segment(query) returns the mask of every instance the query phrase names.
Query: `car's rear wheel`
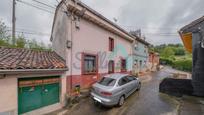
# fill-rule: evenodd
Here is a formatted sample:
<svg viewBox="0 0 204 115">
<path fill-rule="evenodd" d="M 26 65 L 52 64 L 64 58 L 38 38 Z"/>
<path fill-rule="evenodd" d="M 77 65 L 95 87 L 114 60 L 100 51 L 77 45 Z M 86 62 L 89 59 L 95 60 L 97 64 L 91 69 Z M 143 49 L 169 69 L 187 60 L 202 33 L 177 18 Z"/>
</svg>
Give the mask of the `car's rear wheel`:
<svg viewBox="0 0 204 115">
<path fill-rule="evenodd" d="M 123 96 L 121 96 L 119 100 L 118 105 L 120 107 L 124 104 L 125 100 L 125 97 Z"/>
</svg>

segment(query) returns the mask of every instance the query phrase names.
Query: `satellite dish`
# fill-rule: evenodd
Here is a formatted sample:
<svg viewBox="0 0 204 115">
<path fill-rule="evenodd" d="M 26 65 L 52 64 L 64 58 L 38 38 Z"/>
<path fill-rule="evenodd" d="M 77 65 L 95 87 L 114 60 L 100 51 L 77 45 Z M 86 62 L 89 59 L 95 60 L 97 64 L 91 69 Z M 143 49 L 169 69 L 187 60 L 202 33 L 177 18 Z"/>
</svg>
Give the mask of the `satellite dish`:
<svg viewBox="0 0 204 115">
<path fill-rule="evenodd" d="M 112 19 L 116 22 L 119 21 L 115 18 Z"/>
</svg>

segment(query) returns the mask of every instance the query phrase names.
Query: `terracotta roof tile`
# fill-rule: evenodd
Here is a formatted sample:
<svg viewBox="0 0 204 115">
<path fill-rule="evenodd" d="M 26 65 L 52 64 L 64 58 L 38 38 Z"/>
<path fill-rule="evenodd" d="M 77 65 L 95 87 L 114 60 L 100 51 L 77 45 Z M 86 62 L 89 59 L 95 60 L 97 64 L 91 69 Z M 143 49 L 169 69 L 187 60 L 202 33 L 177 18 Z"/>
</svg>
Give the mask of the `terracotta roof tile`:
<svg viewBox="0 0 204 115">
<path fill-rule="evenodd" d="M 38 51 L 26 49 L 16 48 L 12 48 L 0 47 L 0 70 L 25 69 L 65 69 L 66 67 L 66 65 L 65 60 L 64 60 L 58 55 L 54 52 L 48 51 Z"/>
</svg>

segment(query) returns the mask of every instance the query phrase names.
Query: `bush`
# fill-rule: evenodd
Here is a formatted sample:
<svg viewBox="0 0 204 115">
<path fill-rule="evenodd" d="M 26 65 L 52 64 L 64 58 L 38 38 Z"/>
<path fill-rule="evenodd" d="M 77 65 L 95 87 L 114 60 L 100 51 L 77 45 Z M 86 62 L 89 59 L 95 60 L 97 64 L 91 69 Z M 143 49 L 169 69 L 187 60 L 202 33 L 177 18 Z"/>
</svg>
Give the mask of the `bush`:
<svg viewBox="0 0 204 115">
<path fill-rule="evenodd" d="M 192 70 L 192 60 L 188 59 L 184 59 L 186 60 L 178 60 L 173 62 L 172 67 L 178 69 L 178 70 L 187 71 L 191 72 Z"/>
<path fill-rule="evenodd" d="M 162 58 L 161 56 L 160 61 L 160 63 L 163 65 L 172 65 L 173 64 L 173 60 L 168 58 Z"/>
<path fill-rule="evenodd" d="M 175 55 L 180 56 L 184 56 L 185 54 L 185 50 L 182 48 L 179 48 L 175 49 Z"/>
<path fill-rule="evenodd" d="M 160 63 L 163 65 L 168 65 L 173 67 L 174 68 L 179 70 L 191 72 L 192 70 L 192 60 L 191 59 L 187 59 L 185 58 L 184 60 L 184 58 L 181 60 L 176 60 L 172 58 L 165 58 L 161 57 L 160 59 Z"/>
</svg>

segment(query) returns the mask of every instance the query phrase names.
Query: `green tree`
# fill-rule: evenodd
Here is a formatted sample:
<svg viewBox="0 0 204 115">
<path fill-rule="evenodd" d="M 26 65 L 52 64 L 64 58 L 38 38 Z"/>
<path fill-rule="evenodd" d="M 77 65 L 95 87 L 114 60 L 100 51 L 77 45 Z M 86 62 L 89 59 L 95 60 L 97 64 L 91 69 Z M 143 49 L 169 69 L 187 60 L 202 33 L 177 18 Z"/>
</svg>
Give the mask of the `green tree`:
<svg viewBox="0 0 204 115">
<path fill-rule="evenodd" d="M 1 19 L 0 22 L 0 46 L 9 46 L 10 44 L 9 45 L 10 39 L 10 35 L 8 33 L 7 27 L 3 21 Z"/>
<path fill-rule="evenodd" d="M 44 43 L 41 41 L 39 45 L 39 49 L 42 50 L 43 50 L 47 49 Z"/>
<path fill-rule="evenodd" d="M 182 49 L 180 46 L 180 48 L 176 48 L 175 51 L 175 55 L 180 56 L 181 56 L 185 55 L 185 51 L 183 47 Z"/>
<path fill-rule="evenodd" d="M 29 49 L 38 50 L 52 50 L 47 47 L 46 46 L 42 41 L 39 43 L 34 39 L 31 40 L 28 40 L 28 44 L 27 42 L 28 46 Z"/>
<path fill-rule="evenodd" d="M 47 46 L 48 51 L 52 51 L 52 44 L 48 44 L 48 48 Z"/>
<path fill-rule="evenodd" d="M 174 54 L 175 54 L 172 48 L 171 47 L 167 47 L 161 52 L 161 56 L 165 58 L 174 58 Z"/>
<path fill-rule="evenodd" d="M 51 50 L 51 45 L 48 45 L 48 47 L 42 42 L 38 43 L 35 39 L 29 40 L 27 40 L 23 34 L 17 37 L 16 36 L 15 45 L 13 45 L 11 41 L 12 41 L 10 33 L 9 33 L 6 25 L 5 24 L 1 19 L 0 21 L 0 46 L 13 47 L 23 48 L 27 48 L 37 50 Z"/>
<path fill-rule="evenodd" d="M 31 49 L 38 49 L 39 46 L 38 45 L 37 41 L 34 39 L 30 40 L 28 40 L 28 48 Z"/>
<path fill-rule="evenodd" d="M 21 48 L 25 48 L 25 47 L 27 43 L 27 42 L 23 34 L 22 35 L 17 37 L 16 42 L 16 47 Z"/>
</svg>

